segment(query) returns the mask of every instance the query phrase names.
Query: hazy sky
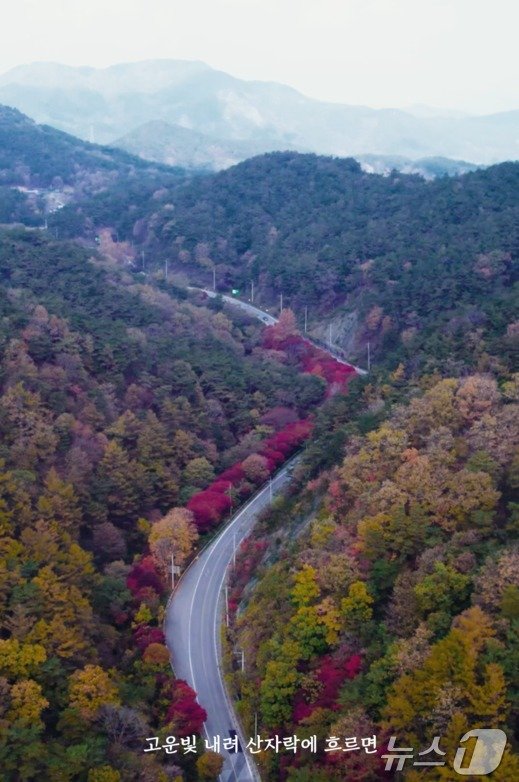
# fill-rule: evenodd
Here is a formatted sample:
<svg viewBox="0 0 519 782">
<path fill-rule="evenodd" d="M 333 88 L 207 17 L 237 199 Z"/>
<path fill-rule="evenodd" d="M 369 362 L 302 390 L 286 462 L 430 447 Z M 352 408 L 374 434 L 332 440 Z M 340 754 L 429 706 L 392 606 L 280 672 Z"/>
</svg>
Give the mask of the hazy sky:
<svg viewBox="0 0 519 782">
<path fill-rule="evenodd" d="M 290 84 L 306 94 L 320 99 L 376 106 L 403 106 L 419 103 L 484 113 L 519 108 L 519 0 L 62 0 L 3 0 L 0 36 L 0 72 L 30 61 L 49 60 L 75 65 L 105 66 L 113 63 L 155 58 L 198 59 L 241 78 L 279 81 Z"/>
</svg>

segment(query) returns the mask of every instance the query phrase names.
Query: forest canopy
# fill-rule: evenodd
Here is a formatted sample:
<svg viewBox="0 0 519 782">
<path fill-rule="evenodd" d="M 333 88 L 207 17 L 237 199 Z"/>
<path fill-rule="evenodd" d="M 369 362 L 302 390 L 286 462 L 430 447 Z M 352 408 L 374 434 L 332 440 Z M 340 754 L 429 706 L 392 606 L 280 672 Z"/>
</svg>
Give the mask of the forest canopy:
<svg viewBox="0 0 519 782">
<path fill-rule="evenodd" d="M 162 631 L 163 599 L 168 587 L 170 551 L 175 551 L 179 565 L 189 557 L 200 533 L 207 529 L 185 506 L 215 483 L 215 476 L 243 461 L 235 484 L 235 503 L 266 477 L 267 454 L 284 445 L 286 455 L 308 434 L 308 423 L 301 421 L 323 396 L 325 382 L 300 372 L 296 363 L 273 361 L 262 347 L 259 329 L 253 322 L 235 326 L 224 313 L 207 309 L 139 282 L 71 243 L 51 241 L 38 231 L 0 231 L 0 611 L 1 767 L 4 780 L 167 780 L 159 759 L 143 753 L 146 735 L 198 735 L 206 715 L 188 684 L 173 677 Z M 195 759 L 182 761 L 187 775 L 196 775 Z"/>
</svg>

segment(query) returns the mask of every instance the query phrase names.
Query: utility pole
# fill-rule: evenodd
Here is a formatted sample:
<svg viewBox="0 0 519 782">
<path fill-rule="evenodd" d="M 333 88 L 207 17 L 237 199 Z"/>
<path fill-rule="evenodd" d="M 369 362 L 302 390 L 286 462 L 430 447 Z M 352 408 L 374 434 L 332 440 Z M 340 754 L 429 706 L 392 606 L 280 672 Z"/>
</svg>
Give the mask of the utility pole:
<svg viewBox="0 0 519 782">
<path fill-rule="evenodd" d="M 142 265 L 142 271 L 145 272 L 145 251 L 143 250 L 141 251 Z"/>
<path fill-rule="evenodd" d="M 226 622 L 226 626 L 229 627 L 229 617 L 228 596 L 228 586 L 226 583 L 225 588 L 225 606 Z"/>
<path fill-rule="evenodd" d="M 371 358 L 370 347 L 370 343 L 368 340 L 367 345 L 367 367 L 369 373 L 371 366 Z"/>
<path fill-rule="evenodd" d="M 280 314 L 283 310 L 283 294 L 281 291 L 280 296 Z"/>
<path fill-rule="evenodd" d="M 166 257 L 165 262 L 165 280 L 167 283 L 168 279 L 168 260 Z"/>
<path fill-rule="evenodd" d="M 180 574 L 180 567 L 175 565 L 174 562 L 174 555 L 172 552 L 171 557 L 171 584 L 172 592 L 174 588 L 175 576 Z"/>
<path fill-rule="evenodd" d="M 331 350 L 332 344 L 332 325 L 330 322 L 329 327 L 329 346 Z"/>
<path fill-rule="evenodd" d="M 304 333 L 307 333 L 307 322 L 308 308 L 305 304 L 304 313 Z"/>
<path fill-rule="evenodd" d="M 255 302 L 254 301 L 254 283 L 255 282 L 251 281 L 251 303 Z"/>
<path fill-rule="evenodd" d="M 242 650 L 238 651 L 233 651 L 233 657 L 235 658 L 239 658 L 240 660 L 240 664 L 242 672 L 244 672 L 245 668 L 245 656 L 243 648 Z"/>
<path fill-rule="evenodd" d="M 213 291 L 216 292 L 216 269 L 213 265 L 212 273 L 213 271 Z"/>
</svg>

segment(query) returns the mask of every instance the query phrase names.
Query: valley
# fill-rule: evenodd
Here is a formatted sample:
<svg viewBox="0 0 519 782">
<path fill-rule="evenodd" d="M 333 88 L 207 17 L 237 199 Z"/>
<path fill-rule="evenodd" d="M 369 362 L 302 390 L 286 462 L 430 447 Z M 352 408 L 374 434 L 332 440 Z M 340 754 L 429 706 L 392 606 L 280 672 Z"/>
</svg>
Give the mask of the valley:
<svg viewBox="0 0 519 782">
<path fill-rule="evenodd" d="M 0 113 L 0 605 L 1 772 L 6 782 L 199 782 L 224 762 L 223 778 L 272 782 L 373 782 L 384 774 L 382 756 L 392 735 L 419 749 L 440 733 L 450 764 L 464 731 L 500 726 L 509 739 L 494 780 L 508 782 L 517 776 L 518 524 L 519 163 L 508 162 L 431 179 L 399 171 L 370 173 L 354 159 L 294 151 L 265 152 L 218 172 L 173 167 L 82 140 L 2 106 Z M 241 728 L 244 734 L 319 736 L 316 753 L 261 753 L 252 764 L 244 753 L 213 757 L 204 739 Z M 377 736 L 376 753 L 325 753 L 324 739 L 333 736 Z M 177 71 L 179 85 L 228 81 L 200 64 Z M 196 747 L 196 751 L 167 753 L 168 736 Z M 62 83 L 78 97 L 77 72 L 72 68 Z M 97 89 L 96 71 L 81 73 L 87 91 Z M 181 582 L 170 600 L 172 558 Z M 115 94 L 126 77 L 123 70 L 110 74 Z M 145 72 L 135 81 L 151 105 Z M 228 622 L 218 635 L 226 590 Z M 156 752 L 145 745 L 152 735 L 160 742 Z M 415 782 L 415 771 L 408 767 L 401 778 Z M 165 86 L 172 70 L 164 64 Z"/>
</svg>

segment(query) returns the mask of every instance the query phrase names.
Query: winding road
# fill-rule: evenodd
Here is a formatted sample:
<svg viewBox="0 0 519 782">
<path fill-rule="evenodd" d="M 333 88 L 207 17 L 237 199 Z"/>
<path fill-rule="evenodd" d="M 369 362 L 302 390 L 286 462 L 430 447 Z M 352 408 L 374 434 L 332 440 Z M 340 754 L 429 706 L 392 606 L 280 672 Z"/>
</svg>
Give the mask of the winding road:
<svg viewBox="0 0 519 782">
<path fill-rule="evenodd" d="M 220 295 L 223 301 L 240 309 L 246 312 L 253 317 L 257 318 L 267 325 L 274 325 L 278 320 L 277 318 L 247 302 L 228 295 L 222 294 L 206 289 L 201 289 L 192 287 L 191 290 L 202 290 L 205 294 L 211 298 L 215 298 L 216 296 Z M 310 337 L 305 337 L 306 341 L 325 351 L 340 363 L 350 366 L 360 375 L 367 375 L 366 370 L 347 361 L 329 346 L 325 346 L 314 342 Z"/>
<path fill-rule="evenodd" d="M 197 557 L 183 574 L 169 601 L 164 625 L 167 645 L 170 652 L 175 675 L 188 683 L 197 693 L 199 703 L 206 709 L 208 715 L 204 728 L 206 738 L 212 743 L 213 737 L 220 737 L 221 743 L 220 753 L 224 758 L 224 764 L 220 778 L 220 782 L 261 782 L 254 760 L 246 750 L 247 739 L 242 735 L 240 725 L 225 687 L 221 665 L 220 630 L 225 608 L 225 584 L 228 567 L 235 551 L 251 531 L 259 514 L 271 501 L 274 495 L 282 491 L 290 481 L 290 472 L 296 456 L 280 470 L 275 477 L 238 511 L 216 537 Z M 223 295 L 223 300 L 239 308 L 268 325 L 276 324 L 277 318 L 239 299 Z M 235 754 L 223 748 L 223 740 L 237 733 L 241 750 Z M 326 351 L 342 363 L 348 363 L 330 350 Z M 218 295 L 212 291 L 203 290 L 210 298 Z M 354 367 L 359 374 L 365 374 L 364 370 Z"/>
<path fill-rule="evenodd" d="M 257 782 L 260 778 L 252 758 L 245 749 L 247 741 L 243 735 L 223 682 L 220 660 L 220 629 L 225 607 L 224 588 L 227 570 L 235 550 L 249 534 L 261 510 L 271 503 L 271 498 L 289 483 L 292 460 L 235 515 L 208 547 L 204 549 L 184 573 L 178 584 L 168 605 L 165 623 L 166 638 L 176 676 L 186 681 L 197 693 L 199 703 L 206 709 L 208 716 L 204 728 L 206 737 L 211 741 L 212 737 L 229 738 L 232 731 L 237 731 L 242 751 L 234 753 L 219 749 L 225 760 L 220 778 L 221 782 Z"/>
</svg>

